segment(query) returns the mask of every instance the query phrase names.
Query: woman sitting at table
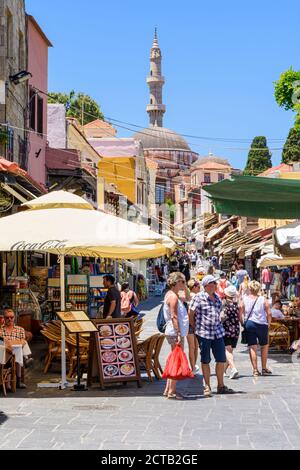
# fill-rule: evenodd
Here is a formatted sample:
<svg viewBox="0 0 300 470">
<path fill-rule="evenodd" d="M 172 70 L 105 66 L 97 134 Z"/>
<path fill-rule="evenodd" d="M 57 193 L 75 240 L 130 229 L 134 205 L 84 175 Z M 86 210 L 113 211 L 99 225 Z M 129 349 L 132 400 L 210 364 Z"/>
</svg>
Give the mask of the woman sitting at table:
<svg viewBox="0 0 300 470">
<path fill-rule="evenodd" d="M 282 304 L 280 300 L 276 300 L 273 305 L 271 309 L 272 317 L 272 319 L 281 319 L 285 318 L 285 317 L 282 311 Z"/>
<path fill-rule="evenodd" d="M 14 325 L 15 315 L 12 309 L 8 308 L 4 310 L 4 324 L 0 328 L 0 335 L 4 340 L 5 346 L 9 351 L 13 351 L 13 346 L 22 345 L 23 349 L 24 361 L 25 367 L 32 365 L 33 361 L 29 347 L 27 342 L 24 328 Z M 22 389 L 26 388 L 25 384 L 21 382 L 21 377 L 22 367 L 18 362 L 16 365 L 17 384 L 17 388 Z"/>
</svg>

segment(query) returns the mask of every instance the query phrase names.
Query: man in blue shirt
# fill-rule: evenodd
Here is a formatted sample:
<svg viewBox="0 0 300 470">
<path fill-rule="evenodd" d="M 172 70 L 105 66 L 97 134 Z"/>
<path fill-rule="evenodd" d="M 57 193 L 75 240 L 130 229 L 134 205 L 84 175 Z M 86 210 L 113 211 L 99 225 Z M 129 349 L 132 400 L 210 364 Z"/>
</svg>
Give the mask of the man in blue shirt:
<svg viewBox="0 0 300 470">
<path fill-rule="evenodd" d="M 242 264 L 239 266 L 239 270 L 236 273 L 236 274 L 238 281 L 238 285 L 240 288 L 240 286 L 244 280 L 245 276 L 249 276 L 248 272 L 244 269 L 243 265 Z"/>
</svg>

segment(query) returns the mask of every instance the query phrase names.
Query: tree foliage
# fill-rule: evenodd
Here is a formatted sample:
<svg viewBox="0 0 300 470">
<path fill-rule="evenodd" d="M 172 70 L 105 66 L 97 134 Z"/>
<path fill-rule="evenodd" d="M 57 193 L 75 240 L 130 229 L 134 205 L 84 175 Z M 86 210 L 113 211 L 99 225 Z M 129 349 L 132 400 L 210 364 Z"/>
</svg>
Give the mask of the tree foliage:
<svg viewBox="0 0 300 470">
<path fill-rule="evenodd" d="M 255 176 L 259 174 L 272 167 L 271 154 L 269 149 L 267 145 L 267 141 L 266 137 L 262 136 L 258 136 L 253 139 L 250 151 L 249 151 L 247 164 L 244 171 L 244 176 Z"/>
<path fill-rule="evenodd" d="M 66 116 L 78 119 L 78 121 L 84 125 L 97 119 L 104 120 L 104 116 L 102 112 L 98 103 L 89 96 L 81 92 L 77 93 L 73 90 L 69 94 L 65 93 L 56 93 L 58 92 L 49 93 L 49 97 L 48 99 L 49 103 L 58 103 L 63 104 L 66 108 Z"/>
<path fill-rule="evenodd" d="M 289 69 L 281 74 L 279 80 L 276 82 L 274 82 L 275 90 L 275 98 L 278 105 L 286 110 L 291 110 L 296 112 L 295 121 L 295 128 L 300 129 L 300 70 L 296 71 L 291 67 Z"/>
<path fill-rule="evenodd" d="M 283 149 L 282 158 L 282 162 L 284 163 L 288 163 L 298 161 L 300 161 L 300 131 L 295 128 L 291 128 L 290 131 Z"/>
<path fill-rule="evenodd" d="M 274 83 L 275 87 L 275 97 L 276 101 L 280 107 L 282 107 L 286 110 L 294 110 L 295 104 L 296 104 L 293 100 L 293 96 L 296 92 L 295 98 L 299 97 L 300 92 L 297 95 L 297 88 L 298 90 L 300 87 L 298 82 L 298 86 L 295 82 L 300 81 L 300 71 L 294 71 L 292 67 L 281 74 L 279 80 Z"/>
</svg>

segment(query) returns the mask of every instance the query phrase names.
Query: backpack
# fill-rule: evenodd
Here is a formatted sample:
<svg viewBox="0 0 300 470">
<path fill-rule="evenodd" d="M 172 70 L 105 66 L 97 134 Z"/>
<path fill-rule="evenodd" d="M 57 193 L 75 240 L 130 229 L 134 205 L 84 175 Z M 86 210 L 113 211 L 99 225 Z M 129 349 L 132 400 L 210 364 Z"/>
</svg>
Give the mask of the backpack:
<svg viewBox="0 0 300 470">
<path fill-rule="evenodd" d="M 157 320 L 156 322 L 157 328 L 159 332 L 164 333 L 165 331 L 166 325 L 166 321 L 164 317 L 164 304 L 162 304 L 160 308 L 159 312 L 157 316 Z"/>
<path fill-rule="evenodd" d="M 129 313 L 131 311 L 132 307 L 131 300 L 132 302 L 132 291 L 128 291 L 130 292 L 122 292 L 121 295 L 121 311 L 123 315 L 125 315 Z"/>
</svg>

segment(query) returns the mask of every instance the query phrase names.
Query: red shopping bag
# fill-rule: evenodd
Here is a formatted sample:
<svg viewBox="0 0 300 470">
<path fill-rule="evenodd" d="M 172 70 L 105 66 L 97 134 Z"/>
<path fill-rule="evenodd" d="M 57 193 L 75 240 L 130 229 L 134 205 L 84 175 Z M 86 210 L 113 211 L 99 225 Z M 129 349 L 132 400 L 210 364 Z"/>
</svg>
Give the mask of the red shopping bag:
<svg viewBox="0 0 300 470">
<path fill-rule="evenodd" d="M 194 375 L 189 367 L 188 361 L 186 355 L 180 345 L 177 345 L 172 352 L 168 356 L 164 372 L 162 377 L 165 379 L 182 380 L 188 379 L 190 378 L 194 378 Z"/>
</svg>

